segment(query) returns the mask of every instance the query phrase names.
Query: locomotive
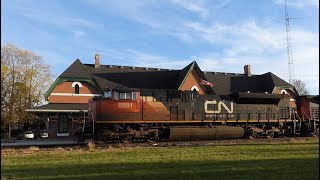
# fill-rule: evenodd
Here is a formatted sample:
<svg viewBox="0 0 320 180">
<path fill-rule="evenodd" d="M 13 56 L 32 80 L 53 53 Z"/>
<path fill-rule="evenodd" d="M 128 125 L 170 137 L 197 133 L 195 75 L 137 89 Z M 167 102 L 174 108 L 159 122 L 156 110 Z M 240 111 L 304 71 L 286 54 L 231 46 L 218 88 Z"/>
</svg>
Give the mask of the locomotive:
<svg viewBox="0 0 320 180">
<path fill-rule="evenodd" d="M 159 140 L 203 140 L 208 139 L 251 138 L 285 136 L 299 135 L 304 136 L 319 134 L 319 96 L 305 100 L 299 101 L 297 110 L 289 107 L 290 99 L 286 94 L 239 92 L 227 95 L 202 95 L 195 91 L 163 90 L 152 90 L 130 91 L 110 91 L 104 98 L 96 97 L 89 100 L 89 118 L 83 125 L 84 135 L 91 136 L 96 140 L 103 141 L 121 141 L 126 143 L 134 141 L 148 141 L 153 142 Z M 313 109 L 317 107 L 316 111 L 308 112 L 305 106 L 308 102 L 312 104 Z"/>
</svg>

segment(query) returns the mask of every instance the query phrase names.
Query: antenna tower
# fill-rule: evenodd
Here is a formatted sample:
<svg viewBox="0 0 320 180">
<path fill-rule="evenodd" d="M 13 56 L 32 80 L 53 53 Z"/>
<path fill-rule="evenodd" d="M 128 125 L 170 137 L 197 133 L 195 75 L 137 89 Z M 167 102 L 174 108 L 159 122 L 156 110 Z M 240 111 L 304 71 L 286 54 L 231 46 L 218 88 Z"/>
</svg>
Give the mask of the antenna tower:
<svg viewBox="0 0 320 180">
<path fill-rule="evenodd" d="M 287 6 L 287 0 L 285 0 L 285 15 L 286 27 L 287 43 L 287 49 L 288 63 L 288 67 L 289 83 L 291 84 L 293 81 L 295 77 L 294 76 L 294 70 L 293 57 L 292 48 L 290 32 L 290 22 L 289 22 L 291 18 L 289 18 Z"/>
</svg>

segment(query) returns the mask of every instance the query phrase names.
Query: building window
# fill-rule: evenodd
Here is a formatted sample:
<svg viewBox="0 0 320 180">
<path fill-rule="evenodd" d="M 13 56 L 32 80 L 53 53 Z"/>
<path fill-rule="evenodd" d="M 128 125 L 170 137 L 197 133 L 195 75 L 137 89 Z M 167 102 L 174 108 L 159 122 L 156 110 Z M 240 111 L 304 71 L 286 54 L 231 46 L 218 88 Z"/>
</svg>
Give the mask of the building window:
<svg viewBox="0 0 320 180">
<path fill-rule="evenodd" d="M 82 85 L 80 82 L 73 82 L 71 85 L 72 88 L 73 86 L 74 90 L 74 94 L 79 94 L 79 88 L 83 86 Z"/>
<path fill-rule="evenodd" d="M 280 93 L 283 94 L 288 94 L 286 90 L 283 89 L 283 91 L 282 89 Z"/>
<path fill-rule="evenodd" d="M 68 133 L 68 115 L 66 114 L 60 114 L 58 124 L 58 133 Z"/>
<path fill-rule="evenodd" d="M 79 94 L 79 85 L 77 83 L 74 88 L 74 94 Z"/>
<path fill-rule="evenodd" d="M 191 91 L 197 91 L 198 93 L 199 89 L 195 84 L 191 89 Z"/>
</svg>

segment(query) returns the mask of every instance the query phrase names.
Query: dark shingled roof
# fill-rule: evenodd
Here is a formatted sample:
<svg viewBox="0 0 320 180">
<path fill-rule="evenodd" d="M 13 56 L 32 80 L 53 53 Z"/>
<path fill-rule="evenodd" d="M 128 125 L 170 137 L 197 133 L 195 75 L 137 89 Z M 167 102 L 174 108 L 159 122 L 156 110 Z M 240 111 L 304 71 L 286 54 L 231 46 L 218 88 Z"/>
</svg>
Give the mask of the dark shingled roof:
<svg viewBox="0 0 320 180">
<path fill-rule="evenodd" d="M 208 72 L 204 74 L 208 81 L 213 83 L 214 85 L 212 88 L 215 93 L 220 95 L 224 95 L 231 94 L 237 92 L 247 92 L 247 91 L 264 93 L 265 92 L 271 93 L 272 92 L 274 87 L 277 86 L 288 86 L 292 87 L 292 86 L 272 73 L 267 73 L 260 75 L 253 75 L 249 77 L 246 74 L 227 73 Z"/>
<path fill-rule="evenodd" d="M 78 59 L 58 77 L 63 78 L 85 78 L 93 80 L 100 89 L 110 88 L 111 89 L 173 89 L 177 90 L 189 72 L 194 68 L 199 73 L 200 77 L 214 84 L 213 88 L 207 87 L 211 91 L 219 95 L 224 95 L 231 94 L 235 92 L 244 92 L 248 91 L 255 92 L 272 92 L 275 86 L 292 87 L 291 85 L 272 73 L 267 73 L 260 75 L 253 75 L 249 77 L 244 74 L 208 72 L 203 73 L 195 61 L 194 61 L 181 70 L 174 70 L 154 68 L 121 66 L 107 65 L 100 65 L 100 68 L 95 68 L 94 64 L 83 64 Z"/>
<path fill-rule="evenodd" d="M 117 89 L 177 89 L 177 78 L 180 71 L 176 70 L 170 70 L 151 68 L 132 67 L 118 66 L 114 66 L 100 65 L 100 68 L 96 68 L 91 64 L 84 64 L 87 70 L 91 73 L 93 78 L 95 79 L 98 84 L 102 89 L 106 88 Z"/>
<path fill-rule="evenodd" d="M 81 61 L 78 58 L 74 63 L 69 66 L 59 77 L 64 78 L 86 78 L 90 79 L 92 78 L 89 73 L 83 65 Z"/>
</svg>

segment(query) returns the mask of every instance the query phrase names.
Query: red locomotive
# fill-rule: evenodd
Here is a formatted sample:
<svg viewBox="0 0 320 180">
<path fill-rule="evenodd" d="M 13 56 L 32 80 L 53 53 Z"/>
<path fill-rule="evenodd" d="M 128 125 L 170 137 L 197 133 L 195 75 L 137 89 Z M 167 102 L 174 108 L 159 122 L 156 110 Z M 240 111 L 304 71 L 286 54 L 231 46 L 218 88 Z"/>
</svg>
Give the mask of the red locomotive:
<svg viewBox="0 0 320 180">
<path fill-rule="evenodd" d="M 134 91 L 129 92 L 109 91 L 107 98 L 95 98 L 90 100 L 89 105 L 89 114 L 90 120 L 83 124 L 86 134 L 92 134 L 96 140 L 112 141 L 116 140 L 120 140 L 124 142 L 130 142 L 134 140 L 142 140 L 155 141 L 160 139 L 179 140 L 214 139 L 237 138 L 257 138 L 262 136 L 273 137 L 280 135 L 290 135 L 299 134 L 304 136 L 312 134 L 318 134 L 319 130 L 319 96 L 307 97 L 303 96 L 298 99 L 298 106 L 297 111 L 291 109 L 289 105 L 290 101 L 285 94 L 249 93 L 234 93 L 226 96 L 210 95 L 201 95 L 194 91 L 144 90 L 140 92 Z"/>
</svg>

